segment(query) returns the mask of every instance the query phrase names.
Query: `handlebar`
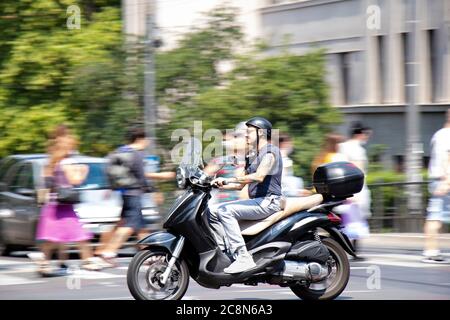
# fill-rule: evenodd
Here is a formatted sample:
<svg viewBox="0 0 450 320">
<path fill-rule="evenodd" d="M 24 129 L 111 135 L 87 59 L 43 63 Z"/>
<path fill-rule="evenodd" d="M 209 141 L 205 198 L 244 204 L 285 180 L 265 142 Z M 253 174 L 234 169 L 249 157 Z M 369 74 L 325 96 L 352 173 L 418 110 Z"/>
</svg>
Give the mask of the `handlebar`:
<svg viewBox="0 0 450 320">
<path fill-rule="evenodd" d="M 223 185 L 228 185 L 229 183 L 227 181 L 223 181 Z M 217 185 L 213 184 L 212 187 L 213 188 L 219 188 Z"/>
<path fill-rule="evenodd" d="M 177 170 L 177 181 L 190 181 L 191 185 L 196 185 L 199 187 L 205 187 L 209 186 L 212 188 L 220 188 L 216 185 L 211 183 L 213 177 L 209 176 L 203 172 L 200 168 L 196 167 L 179 167 Z M 178 183 L 180 188 L 184 188 L 186 184 L 182 183 Z M 227 185 L 230 183 L 227 181 L 223 181 L 223 185 Z"/>
</svg>

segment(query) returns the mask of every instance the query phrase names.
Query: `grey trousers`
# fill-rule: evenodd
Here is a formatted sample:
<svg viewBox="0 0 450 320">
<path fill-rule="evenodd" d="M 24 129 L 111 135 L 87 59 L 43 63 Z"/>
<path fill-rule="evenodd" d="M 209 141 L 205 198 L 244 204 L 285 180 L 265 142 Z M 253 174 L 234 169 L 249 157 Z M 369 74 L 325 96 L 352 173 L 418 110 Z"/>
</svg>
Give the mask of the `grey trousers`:
<svg viewBox="0 0 450 320">
<path fill-rule="evenodd" d="M 209 220 L 215 240 L 221 250 L 228 250 L 232 254 L 240 247 L 245 246 L 245 242 L 241 233 L 238 221 L 241 220 L 261 220 L 281 210 L 281 196 L 269 196 L 267 197 L 242 200 L 238 200 L 210 206 L 209 211 L 210 213 Z"/>
</svg>

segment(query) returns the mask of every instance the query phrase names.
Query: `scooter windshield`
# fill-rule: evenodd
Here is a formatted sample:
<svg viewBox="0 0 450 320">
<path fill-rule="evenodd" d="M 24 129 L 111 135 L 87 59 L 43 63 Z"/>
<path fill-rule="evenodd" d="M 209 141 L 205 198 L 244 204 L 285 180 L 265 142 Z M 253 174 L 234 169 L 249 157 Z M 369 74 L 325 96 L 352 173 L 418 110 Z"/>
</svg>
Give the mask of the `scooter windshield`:
<svg viewBox="0 0 450 320">
<path fill-rule="evenodd" d="M 180 164 L 180 166 L 185 167 L 201 167 L 203 166 L 202 155 L 202 145 L 200 141 L 196 138 L 191 137 L 182 148 L 183 155 Z"/>
</svg>

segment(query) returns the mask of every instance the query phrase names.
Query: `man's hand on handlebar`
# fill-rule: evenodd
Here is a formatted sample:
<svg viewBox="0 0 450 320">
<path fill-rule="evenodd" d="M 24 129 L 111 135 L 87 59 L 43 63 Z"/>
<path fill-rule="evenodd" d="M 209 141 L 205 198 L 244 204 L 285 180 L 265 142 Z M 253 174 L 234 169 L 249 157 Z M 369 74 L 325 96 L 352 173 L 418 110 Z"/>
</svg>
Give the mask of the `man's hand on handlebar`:
<svg viewBox="0 0 450 320">
<path fill-rule="evenodd" d="M 214 186 L 221 188 L 222 187 L 228 184 L 229 182 L 227 178 L 223 178 L 219 177 L 220 178 L 215 178 L 215 179 L 211 181 L 211 185 Z"/>
</svg>

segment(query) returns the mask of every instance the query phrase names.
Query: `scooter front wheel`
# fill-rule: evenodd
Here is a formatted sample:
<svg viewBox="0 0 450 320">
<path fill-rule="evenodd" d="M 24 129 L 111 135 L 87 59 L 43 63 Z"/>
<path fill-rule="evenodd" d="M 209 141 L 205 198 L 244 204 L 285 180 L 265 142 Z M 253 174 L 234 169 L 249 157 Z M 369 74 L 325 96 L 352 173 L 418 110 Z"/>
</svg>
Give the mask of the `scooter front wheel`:
<svg viewBox="0 0 450 320">
<path fill-rule="evenodd" d="M 136 300 L 178 300 L 182 298 L 187 290 L 189 282 L 189 271 L 186 263 L 182 260 L 178 259 L 174 265 L 166 283 L 163 285 L 160 280 L 160 276 L 163 274 L 167 267 L 170 259 L 170 254 L 166 251 L 155 249 L 147 249 L 139 252 L 134 256 L 128 268 L 127 277 L 127 281 L 128 287 L 131 293 Z"/>
</svg>

